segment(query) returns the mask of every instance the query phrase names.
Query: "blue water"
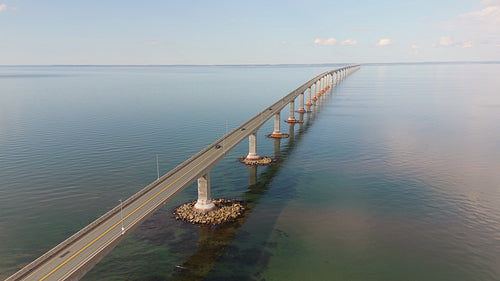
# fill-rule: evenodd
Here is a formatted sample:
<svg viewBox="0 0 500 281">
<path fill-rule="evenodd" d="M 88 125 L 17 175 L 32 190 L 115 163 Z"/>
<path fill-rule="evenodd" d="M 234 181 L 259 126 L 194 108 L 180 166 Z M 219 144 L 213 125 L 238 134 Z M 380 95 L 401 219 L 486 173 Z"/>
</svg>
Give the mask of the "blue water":
<svg viewBox="0 0 500 281">
<path fill-rule="evenodd" d="M 237 224 L 216 228 L 186 225 L 171 218 L 173 207 L 196 198 L 196 185 L 187 188 L 128 237 L 86 276 L 86 280 L 390 280 L 500 280 L 500 129 L 499 64 L 365 65 L 345 79 L 323 100 L 315 113 L 304 116 L 305 123 L 292 129 L 282 122 L 282 132 L 293 130 L 293 138 L 282 140 L 277 151 L 274 141 L 265 137 L 272 129 L 272 119 L 258 131 L 259 154 L 273 156 L 279 153 L 280 162 L 272 167 L 258 168 L 256 183 L 249 181 L 253 172 L 236 160 L 248 152 L 248 142 L 241 143 L 211 171 L 212 196 L 243 199 L 248 202 L 250 211 Z M 192 66 L 160 67 L 0 67 L 0 278 L 5 278 L 146 185 L 156 179 L 156 154 L 161 173 L 166 172 L 319 73 L 338 66 L 239 67 L 235 66 L 198 67 Z M 286 120 L 289 111 L 285 108 L 281 117 Z"/>
</svg>

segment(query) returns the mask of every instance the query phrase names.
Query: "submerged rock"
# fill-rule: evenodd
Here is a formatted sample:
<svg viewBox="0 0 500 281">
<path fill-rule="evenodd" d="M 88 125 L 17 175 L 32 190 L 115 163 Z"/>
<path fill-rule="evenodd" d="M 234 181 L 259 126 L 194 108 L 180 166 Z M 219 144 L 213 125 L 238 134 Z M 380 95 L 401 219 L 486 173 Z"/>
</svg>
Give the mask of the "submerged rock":
<svg viewBox="0 0 500 281">
<path fill-rule="evenodd" d="M 185 222 L 189 222 L 193 224 L 206 224 L 215 225 L 236 220 L 240 216 L 242 215 L 245 208 L 242 202 L 237 200 L 229 200 L 221 198 L 222 199 L 213 199 L 212 201 L 216 207 L 216 209 L 208 212 L 201 212 L 193 208 L 197 201 L 187 203 L 178 207 L 174 211 L 174 215 L 177 220 L 181 220 Z"/>
<path fill-rule="evenodd" d="M 246 157 L 241 157 L 243 158 L 240 158 L 240 162 L 241 162 L 247 165 L 254 166 L 264 166 L 272 164 L 273 160 L 272 158 L 268 157 L 262 157 L 259 159 L 255 160 L 251 160 L 244 158 Z"/>
</svg>

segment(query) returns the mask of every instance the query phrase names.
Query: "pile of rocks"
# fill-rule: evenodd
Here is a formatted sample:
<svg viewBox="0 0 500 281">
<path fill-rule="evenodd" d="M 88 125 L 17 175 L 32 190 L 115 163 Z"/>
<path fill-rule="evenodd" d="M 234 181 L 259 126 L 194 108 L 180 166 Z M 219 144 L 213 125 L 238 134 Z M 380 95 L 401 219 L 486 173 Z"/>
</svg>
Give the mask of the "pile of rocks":
<svg viewBox="0 0 500 281">
<path fill-rule="evenodd" d="M 190 202 L 180 206 L 174 210 L 175 219 L 180 220 L 194 224 L 208 224 L 215 225 L 227 222 L 233 221 L 237 218 L 242 215 L 245 208 L 241 201 L 224 199 L 213 199 L 212 201 L 215 205 L 217 209 L 204 213 L 199 211 L 193 208 L 197 201 Z"/>
<path fill-rule="evenodd" d="M 273 161 L 271 158 L 267 157 L 261 157 L 260 159 L 254 160 L 249 160 L 244 157 L 242 158 L 240 158 L 240 162 L 241 162 L 248 165 L 257 166 L 263 166 L 270 165 Z"/>
</svg>

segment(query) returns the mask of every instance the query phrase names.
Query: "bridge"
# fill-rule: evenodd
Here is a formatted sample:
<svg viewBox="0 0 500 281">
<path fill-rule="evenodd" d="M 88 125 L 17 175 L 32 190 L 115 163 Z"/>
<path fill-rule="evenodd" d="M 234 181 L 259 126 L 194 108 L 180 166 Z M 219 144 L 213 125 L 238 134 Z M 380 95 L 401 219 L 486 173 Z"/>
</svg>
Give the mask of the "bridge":
<svg viewBox="0 0 500 281">
<path fill-rule="evenodd" d="M 278 138 L 288 137 L 280 131 L 280 111 L 289 104 L 290 114 L 286 122 L 294 123 L 303 121 L 295 119 L 295 100 L 299 97 L 300 104 L 297 112 L 310 112 L 313 105 L 329 88 L 334 86 L 352 72 L 359 69 L 360 65 L 349 65 L 325 72 L 315 77 L 259 113 L 255 116 L 187 160 L 112 209 L 13 275 L 5 281 L 24 280 L 78 280 L 83 276 L 130 233 L 173 197 L 194 182 L 198 180 L 198 199 L 195 207 L 201 211 L 208 211 L 214 208 L 210 192 L 210 170 L 232 149 L 245 139 L 249 138 L 249 152 L 245 159 L 249 161 L 255 161 L 261 158 L 258 154 L 256 136 L 258 129 L 274 116 L 274 131 L 268 136 Z M 307 101 L 305 104 L 305 96 L 307 92 Z"/>
</svg>

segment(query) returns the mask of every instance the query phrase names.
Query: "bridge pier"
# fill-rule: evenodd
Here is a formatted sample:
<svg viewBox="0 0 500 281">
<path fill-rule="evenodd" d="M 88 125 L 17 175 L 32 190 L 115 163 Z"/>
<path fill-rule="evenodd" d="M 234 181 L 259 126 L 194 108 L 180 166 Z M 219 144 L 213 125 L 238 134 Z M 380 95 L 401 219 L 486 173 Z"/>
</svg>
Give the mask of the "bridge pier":
<svg viewBox="0 0 500 281">
<path fill-rule="evenodd" d="M 326 76 L 322 78 L 322 85 L 320 93 L 322 95 L 325 93 L 326 89 Z"/>
<path fill-rule="evenodd" d="M 271 107 L 248 120 L 241 128 L 225 135 L 222 139 L 215 142 L 184 162 L 168 173 L 153 182 L 94 221 L 6 279 L 6 281 L 23 280 L 78 280 L 116 246 L 128 234 L 184 189 L 192 185 L 193 181 L 197 179 L 198 183 L 198 199 L 194 205 L 191 201 L 187 207 L 189 214 L 195 213 L 200 217 L 210 210 L 216 209 L 217 200 L 212 200 L 210 192 L 210 169 L 233 148 L 249 136 L 249 151 L 247 159 L 259 159 L 255 161 L 244 162 L 250 166 L 250 184 L 257 182 L 257 165 L 267 165 L 273 161 L 268 157 L 262 157 L 257 154 L 256 131 L 285 106 L 285 100 L 288 102 L 308 90 L 309 96 L 309 111 L 313 105 L 312 113 L 307 115 L 307 123 L 315 119 L 327 97 L 320 102 L 312 104 L 311 96 L 320 90 L 319 78 L 325 82 L 330 74 L 335 83 L 339 83 L 355 70 L 359 69 L 359 65 L 351 65 L 328 72 L 320 77 L 312 79 L 298 89 L 292 92 Z M 290 143 L 294 141 L 294 123 L 289 123 Z M 279 155 L 280 139 L 275 139 L 275 156 Z M 125 219 L 128 224 L 124 232 L 122 223 Z M 220 150 L 222 140 L 224 149 Z M 193 223 L 205 223 L 200 220 Z M 139 207 L 137 202 L 143 202 Z M 302 114 L 298 119 L 303 120 Z M 293 104 L 290 105 L 293 113 Z"/>
<path fill-rule="evenodd" d="M 280 112 L 279 112 L 274 115 L 274 130 L 269 136 L 269 137 L 276 138 L 287 138 L 289 134 L 285 134 L 280 131 L 280 123 L 281 121 L 280 116 Z"/>
<path fill-rule="evenodd" d="M 196 203 L 193 208 L 197 211 L 200 212 L 208 212 L 214 210 L 216 207 L 212 201 L 211 199 L 210 184 L 210 174 L 208 171 L 207 173 L 199 178 L 198 179 L 198 198 Z"/>
<path fill-rule="evenodd" d="M 257 139 L 256 132 L 255 132 L 249 135 L 249 152 L 245 159 L 248 160 L 258 160 L 262 157 L 257 154 Z"/>
<path fill-rule="evenodd" d="M 294 100 L 292 100 L 289 104 L 290 109 L 290 113 L 289 118 L 285 121 L 288 123 L 300 123 L 301 121 L 296 119 L 294 116 L 295 111 L 294 108 Z"/>
<path fill-rule="evenodd" d="M 286 122 L 291 123 L 295 122 L 296 118 L 295 120 L 294 113 L 294 102 L 293 100 L 289 103 L 290 113 L 289 117 L 286 121 Z"/>
<path fill-rule="evenodd" d="M 311 99 L 311 91 L 313 87 L 313 85 L 311 85 L 308 89 L 308 100 L 306 104 L 305 104 L 307 107 L 307 112 L 311 112 L 311 108 L 312 104 Z"/>
<path fill-rule="evenodd" d="M 311 100 L 312 100 L 313 105 L 316 103 L 317 99 L 317 94 L 313 94 L 313 96 Z M 316 86 L 315 87 L 317 92 L 318 87 Z"/>
<path fill-rule="evenodd" d="M 273 160 L 271 158 L 267 157 L 266 156 L 262 157 L 257 153 L 257 139 L 256 132 L 254 132 L 249 135 L 249 152 L 247 156 L 240 159 L 241 162 L 245 164 L 250 166 L 255 165 L 263 166 L 271 164 Z"/>
<path fill-rule="evenodd" d="M 300 113 L 304 113 L 307 111 L 304 108 L 304 92 L 302 92 L 299 96 L 300 104 L 299 108 L 297 112 Z"/>
</svg>

